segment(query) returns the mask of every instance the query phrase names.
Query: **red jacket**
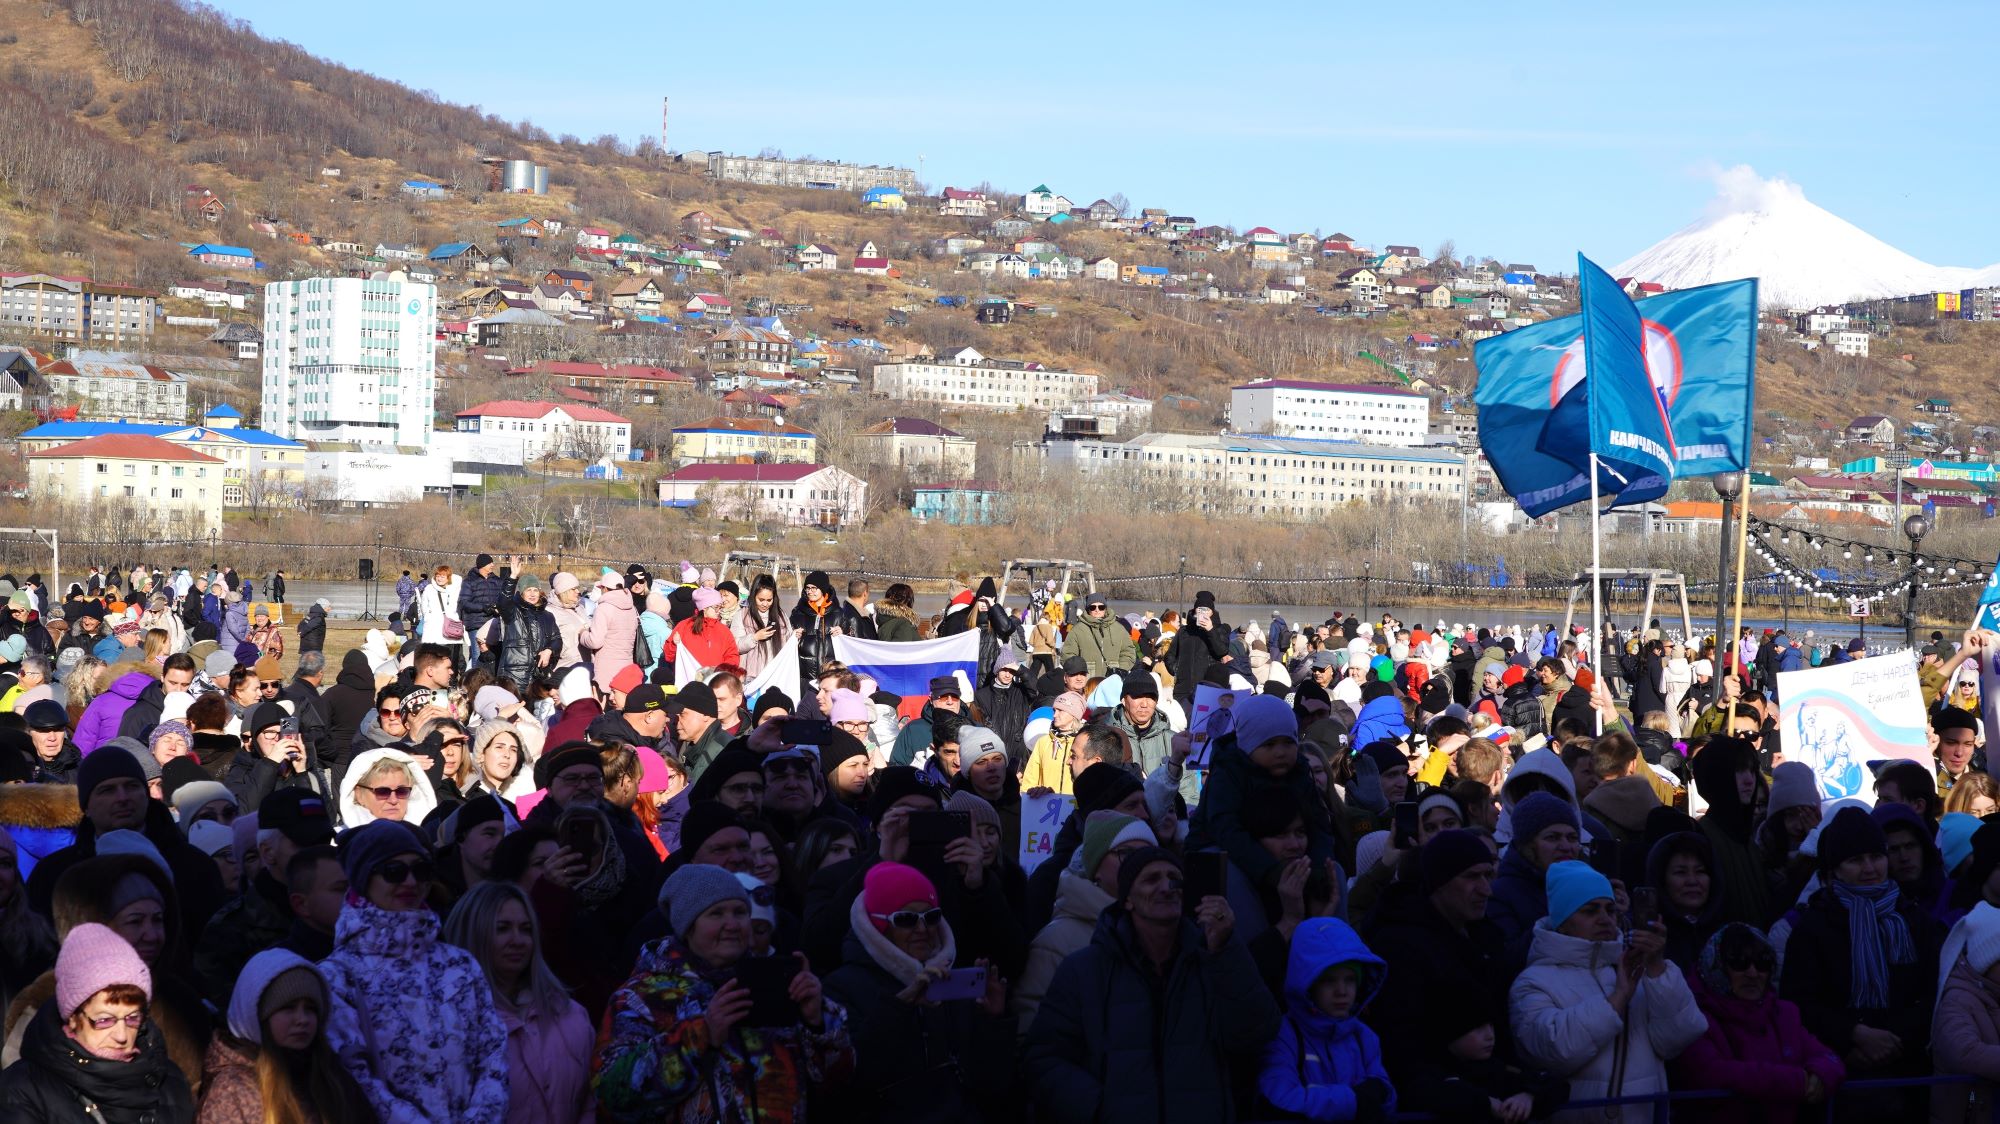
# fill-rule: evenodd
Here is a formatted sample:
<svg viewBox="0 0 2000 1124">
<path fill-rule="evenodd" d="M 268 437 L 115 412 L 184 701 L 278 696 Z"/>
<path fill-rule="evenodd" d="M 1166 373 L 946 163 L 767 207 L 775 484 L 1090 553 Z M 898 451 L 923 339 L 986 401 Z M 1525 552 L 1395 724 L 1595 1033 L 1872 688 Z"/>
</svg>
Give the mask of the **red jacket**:
<svg viewBox="0 0 2000 1124">
<path fill-rule="evenodd" d="M 601 704 L 594 698 L 579 700 L 570 704 L 551 727 L 545 743 L 548 753 L 568 742 L 586 740 L 586 734 L 592 722 L 604 712 Z"/>
<path fill-rule="evenodd" d="M 694 621 L 704 619 L 699 616 L 682 621 L 673 628 L 672 639 L 678 647 L 686 649 L 699 667 L 712 668 L 726 664 L 739 665 L 739 659 L 735 637 L 726 623 L 719 619 L 706 620 L 699 635 L 693 631 Z"/>
<path fill-rule="evenodd" d="M 1726 1090 L 1739 1095 L 1728 1102 L 1697 1102 L 1699 1118 L 1719 1124 L 1794 1124 L 1808 1091 L 1807 1074 L 1818 1075 L 1829 1097 L 1838 1089 L 1846 1073 L 1841 1059 L 1804 1029 L 1797 1006 L 1768 989 L 1760 1002 L 1751 1003 L 1730 995 L 1719 995 L 1698 977 L 1689 977 L 1690 986 L 1709 1024 L 1707 1032 L 1682 1053 L 1674 1065 L 1675 1087 L 1685 1089 Z"/>
</svg>

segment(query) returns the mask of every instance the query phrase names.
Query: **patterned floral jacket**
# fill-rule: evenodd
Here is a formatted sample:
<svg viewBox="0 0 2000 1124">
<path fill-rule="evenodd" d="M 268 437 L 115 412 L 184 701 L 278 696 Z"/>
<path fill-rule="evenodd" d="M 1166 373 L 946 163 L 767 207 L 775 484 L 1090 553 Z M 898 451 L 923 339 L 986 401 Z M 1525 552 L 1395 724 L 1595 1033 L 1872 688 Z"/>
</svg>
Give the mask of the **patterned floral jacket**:
<svg viewBox="0 0 2000 1124">
<path fill-rule="evenodd" d="M 429 910 L 385 911 L 350 892 L 336 925 L 335 951 L 320 964 L 333 1003 L 327 1029 L 329 1044 L 361 1086 L 384 1124 L 502 1124 L 507 1115 L 509 1083 L 506 1056 L 506 1029 L 493 1000 L 485 973 L 469 951 L 439 941 L 439 919 Z"/>
<path fill-rule="evenodd" d="M 824 1001 L 823 1029 L 738 1027 L 727 1042 L 712 1042 L 705 1019 L 706 1007 L 730 972 L 703 969 L 676 937 L 645 945 L 627 982 L 612 996 L 601 1031 L 594 1074 L 598 1123 L 679 1121 L 683 1124 L 795 1124 L 808 1120 L 816 1093 L 852 1074 L 854 1058 L 843 1009 L 830 999 Z"/>
</svg>

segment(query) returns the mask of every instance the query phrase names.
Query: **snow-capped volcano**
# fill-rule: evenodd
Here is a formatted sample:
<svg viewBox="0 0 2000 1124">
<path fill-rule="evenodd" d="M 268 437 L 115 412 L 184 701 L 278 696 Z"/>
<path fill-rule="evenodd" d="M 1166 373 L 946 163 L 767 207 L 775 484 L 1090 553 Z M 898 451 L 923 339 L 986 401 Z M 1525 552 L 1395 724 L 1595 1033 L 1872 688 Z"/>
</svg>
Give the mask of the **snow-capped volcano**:
<svg viewBox="0 0 2000 1124">
<path fill-rule="evenodd" d="M 1854 299 L 1901 296 L 1930 290 L 1957 289 L 2000 274 L 2000 265 L 1986 271 L 1930 265 L 1891 246 L 1807 200 L 1799 186 L 1781 178 L 1766 180 L 1744 165 L 1717 175 L 1718 193 L 1704 217 L 1618 265 L 1613 275 L 1657 282 L 1672 290 L 1747 277 L 1760 277 L 1760 304 L 1786 308 L 1807 308 Z"/>
</svg>

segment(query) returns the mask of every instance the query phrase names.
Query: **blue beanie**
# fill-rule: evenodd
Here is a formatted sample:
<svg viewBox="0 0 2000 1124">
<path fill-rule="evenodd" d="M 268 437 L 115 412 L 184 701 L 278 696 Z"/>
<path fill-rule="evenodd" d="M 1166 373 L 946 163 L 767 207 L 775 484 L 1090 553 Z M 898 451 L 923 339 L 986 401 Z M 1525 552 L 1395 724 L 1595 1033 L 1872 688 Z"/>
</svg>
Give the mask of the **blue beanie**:
<svg viewBox="0 0 2000 1124">
<path fill-rule="evenodd" d="M 1565 800 L 1548 792 L 1535 792 L 1514 805 L 1510 813 L 1513 844 L 1524 848 L 1537 836 L 1549 827 L 1565 823 L 1581 832 L 1579 817 L 1576 808 Z"/>
<path fill-rule="evenodd" d="M 1966 813 L 1947 813 L 1938 820 L 1936 843 L 1943 856 L 1945 873 L 1951 873 L 1972 854 L 1972 835 L 1984 824 L 1979 818 Z"/>
<path fill-rule="evenodd" d="M 1273 695 L 1257 694 L 1238 702 L 1231 710 L 1232 729 L 1239 749 L 1246 755 L 1266 742 L 1279 737 L 1298 739 L 1298 720 L 1293 708 L 1282 699 Z"/>
<path fill-rule="evenodd" d="M 1544 876 L 1549 909 L 1548 918 L 1550 929 L 1558 928 L 1588 902 L 1599 898 L 1613 899 L 1615 895 L 1609 879 L 1585 863 L 1578 861 L 1563 861 L 1551 865 Z"/>
</svg>

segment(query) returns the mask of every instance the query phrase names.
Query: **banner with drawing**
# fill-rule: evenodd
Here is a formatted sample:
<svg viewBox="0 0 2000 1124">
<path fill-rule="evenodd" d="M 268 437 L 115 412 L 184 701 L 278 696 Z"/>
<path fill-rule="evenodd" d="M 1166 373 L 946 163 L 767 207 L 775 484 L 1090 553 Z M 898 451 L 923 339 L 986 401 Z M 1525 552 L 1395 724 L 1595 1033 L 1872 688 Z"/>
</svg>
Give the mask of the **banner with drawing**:
<svg viewBox="0 0 2000 1124">
<path fill-rule="evenodd" d="M 1777 681 L 1780 709 L 1781 744 L 1785 761 L 1805 761 L 1815 772 L 1823 800 L 1855 797 L 1874 802 L 1873 773 L 1867 763 L 1902 758 L 1930 764 L 1932 757 L 1928 744 L 1926 712 L 1913 654 L 1907 650 L 1850 662 L 1778 674 Z"/>
<path fill-rule="evenodd" d="M 1039 797 L 1021 796 L 1020 865 L 1030 873 L 1052 854 L 1054 839 L 1075 807 L 1075 798 L 1069 794 L 1051 793 Z"/>
<path fill-rule="evenodd" d="M 1232 729 L 1231 709 L 1240 698 L 1246 697 L 1251 693 L 1209 684 L 1199 684 L 1196 688 L 1188 724 L 1190 735 L 1190 753 L 1185 767 L 1202 771 L 1208 768 L 1214 741 Z"/>
</svg>

